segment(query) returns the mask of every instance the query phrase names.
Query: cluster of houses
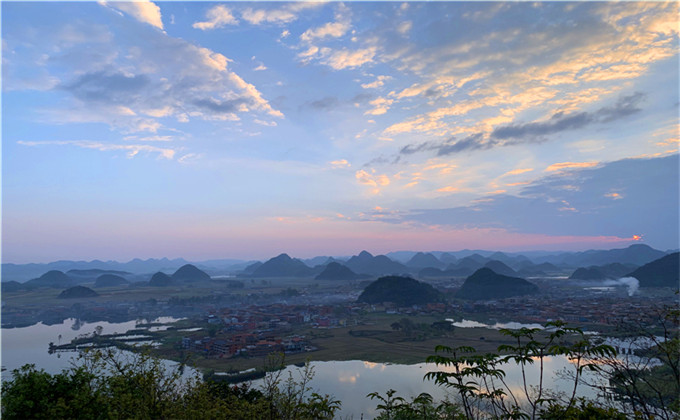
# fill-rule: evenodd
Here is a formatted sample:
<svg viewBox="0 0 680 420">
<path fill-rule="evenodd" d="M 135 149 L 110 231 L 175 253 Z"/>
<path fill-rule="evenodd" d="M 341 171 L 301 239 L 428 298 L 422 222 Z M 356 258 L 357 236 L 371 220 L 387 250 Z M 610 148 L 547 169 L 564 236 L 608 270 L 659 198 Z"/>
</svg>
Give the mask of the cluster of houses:
<svg viewBox="0 0 680 420">
<path fill-rule="evenodd" d="M 276 352 L 293 353 L 317 350 L 305 336 L 292 334 L 295 327 L 304 326 L 321 329 L 346 327 L 352 325 L 356 325 L 362 313 L 378 312 L 391 314 L 414 315 L 426 313 L 444 313 L 449 309 L 447 305 L 442 303 L 433 303 L 427 305 L 401 308 L 389 303 L 373 305 L 354 303 L 335 305 L 290 305 L 280 303 L 263 306 L 251 306 L 239 308 L 225 308 L 210 311 L 205 317 L 206 323 L 212 326 L 213 336 L 204 336 L 205 330 L 195 335 L 183 337 L 181 341 L 182 349 L 199 352 L 208 357 L 224 358 L 241 355 L 256 357 Z"/>
<path fill-rule="evenodd" d="M 657 319 L 655 319 L 656 310 L 666 306 L 678 305 L 670 298 L 627 298 L 600 296 L 587 299 L 549 298 L 542 296 L 512 298 L 495 301 L 482 301 L 465 303 L 454 308 L 454 312 L 471 313 L 483 313 L 488 316 L 494 316 L 506 318 L 511 316 L 514 321 L 543 323 L 554 320 L 559 320 L 573 324 L 596 324 L 614 326 L 622 322 L 631 322 L 644 326 L 653 325 Z"/>
</svg>

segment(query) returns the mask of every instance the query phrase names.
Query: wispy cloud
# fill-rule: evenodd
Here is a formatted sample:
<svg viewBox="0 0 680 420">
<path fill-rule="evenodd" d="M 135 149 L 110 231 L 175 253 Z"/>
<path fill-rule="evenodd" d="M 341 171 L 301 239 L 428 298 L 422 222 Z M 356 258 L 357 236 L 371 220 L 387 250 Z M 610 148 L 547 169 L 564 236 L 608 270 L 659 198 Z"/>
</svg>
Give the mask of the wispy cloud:
<svg viewBox="0 0 680 420">
<path fill-rule="evenodd" d="M 346 34 L 350 27 L 349 22 L 345 21 L 339 22 L 330 22 L 320 27 L 306 30 L 300 37 L 301 41 L 309 43 L 319 39 L 328 38 L 339 38 Z"/>
<path fill-rule="evenodd" d="M 384 86 L 385 82 L 393 78 L 390 76 L 382 75 L 378 75 L 374 81 L 369 83 L 365 83 L 361 84 L 361 87 L 365 89 L 369 89 L 380 88 L 380 87 Z"/>
<path fill-rule="evenodd" d="M 589 168 L 597 166 L 600 162 L 559 162 L 561 163 L 556 163 L 549 166 L 544 170 L 547 172 L 552 172 L 578 168 Z"/>
<path fill-rule="evenodd" d="M 345 49 L 336 50 L 324 49 L 320 50 L 323 57 L 324 57 L 321 62 L 336 70 L 339 70 L 358 67 L 373 61 L 377 51 L 375 47 L 369 47 L 355 50 Z"/>
<path fill-rule="evenodd" d="M 298 14 L 306 9 L 315 8 L 322 6 L 324 2 L 313 2 L 301 1 L 299 2 L 287 3 L 284 7 L 273 9 L 260 9 L 246 8 L 241 14 L 241 18 L 253 25 L 270 24 L 284 24 L 292 22 L 298 19 Z"/>
<path fill-rule="evenodd" d="M 347 168 L 351 166 L 351 164 L 345 159 L 338 159 L 340 160 L 336 160 L 329 162 L 332 167 L 336 169 L 343 168 Z"/>
<path fill-rule="evenodd" d="M 238 20 L 233 15 L 230 9 L 223 5 L 218 5 L 213 7 L 206 12 L 207 21 L 197 22 L 192 25 L 194 28 L 204 30 L 209 30 L 223 27 L 227 25 L 238 25 Z"/>
<path fill-rule="evenodd" d="M 605 123 L 617 120 L 623 118 L 640 111 L 639 104 L 644 98 L 644 94 L 637 92 L 634 94 L 622 97 L 612 106 L 607 107 L 603 107 L 593 112 L 583 112 L 568 114 L 560 112 L 554 114 L 546 121 L 509 125 L 496 128 L 491 134 L 492 137 L 499 139 L 538 137 L 553 134 L 564 131 L 579 129 L 595 123 Z"/>
<path fill-rule="evenodd" d="M 176 151 L 170 148 L 161 148 L 144 144 L 140 145 L 132 144 L 110 144 L 96 141 L 78 140 L 71 140 L 67 141 L 17 141 L 17 144 L 34 147 L 39 146 L 47 146 L 51 145 L 62 146 L 73 146 L 101 151 L 125 151 L 128 158 L 132 158 L 136 156 L 141 152 L 156 153 L 160 157 L 171 160 L 174 158 Z"/>
<path fill-rule="evenodd" d="M 500 176 L 503 177 L 508 176 L 517 175 L 533 171 L 533 169 L 531 168 L 519 168 L 507 172 Z"/>
<path fill-rule="evenodd" d="M 583 112 L 568 114 L 561 112 L 554 113 L 548 120 L 528 123 L 518 123 L 497 127 L 490 133 L 482 131 L 469 135 L 459 140 L 455 137 L 451 137 L 444 141 L 432 141 L 415 144 L 410 144 L 402 147 L 399 154 L 406 155 L 427 151 L 436 151 L 436 156 L 444 156 L 464 152 L 483 150 L 499 147 L 531 143 L 541 143 L 549 140 L 548 136 L 571 130 L 582 129 L 593 124 L 603 124 L 618 120 L 640 111 L 638 104 L 645 97 L 641 92 L 622 97 L 613 105 L 604 107 L 591 112 Z M 424 118 L 399 125 L 393 125 L 386 130 L 394 133 L 410 131 L 414 129 L 419 129 L 426 124 L 430 124 L 429 130 L 441 126 L 437 124 L 437 117 L 426 121 Z M 457 111 L 447 108 L 443 113 L 450 114 Z"/>
</svg>

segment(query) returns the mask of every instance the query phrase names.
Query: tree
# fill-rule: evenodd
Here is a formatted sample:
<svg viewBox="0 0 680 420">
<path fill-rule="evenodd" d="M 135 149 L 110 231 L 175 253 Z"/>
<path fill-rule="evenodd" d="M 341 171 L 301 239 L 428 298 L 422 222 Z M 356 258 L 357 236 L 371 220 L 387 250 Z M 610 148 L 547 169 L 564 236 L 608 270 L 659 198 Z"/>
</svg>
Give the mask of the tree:
<svg viewBox="0 0 680 420">
<path fill-rule="evenodd" d="M 500 329 L 501 333 L 513 338 L 515 344 L 499 346 L 498 351 L 503 354 L 477 354 L 473 347 L 460 347 L 436 346 L 436 354 L 427 358 L 428 362 L 447 369 L 427 373 L 425 377 L 456 391 L 466 418 L 470 419 L 491 417 L 496 418 L 539 418 L 542 411 L 549 408 L 558 413 L 560 406 L 565 414 L 573 408 L 577 400 L 576 391 L 581 382 L 582 373 L 585 369 L 596 370 L 601 369 L 593 358 L 614 356 L 614 349 L 609 345 L 592 343 L 580 329 L 568 327 L 563 322 L 550 322 L 545 325 L 545 330 L 524 328 L 518 330 Z M 549 396 L 544 386 L 544 368 L 545 358 L 551 355 L 562 355 L 568 357 L 572 363 L 574 371 L 574 384 L 572 393 L 563 402 Z M 502 364 L 513 362 L 521 367 L 522 385 L 519 391 L 512 389 L 505 381 L 506 374 L 501 368 Z M 539 365 L 539 375 L 538 384 L 527 384 L 526 367 L 535 363 Z"/>
<path fill-rule="evenodd" d="M 621 412 L 632 416 L 639 412 L 648 418 L 673 419 L 680 419 L 680 309 L 672 307 L 666 307 L 657 312 L 655 322 L 650 325 L 639 321 L 623 323 L 619 326 L 620 330 L 625 331 L 628 337 L 621 340 L 618 347 L 631 350 L 612 356 L 598 357 L 594 361 L 604 367 L 600 372 L 600 381 L 591 384 L 609 404 Z"/>
<path fill-rule="evenodd" d="M 92 374 L 81 368 L 74 369 L 68 372 L 52 375 L 42 370 L 37 370 L 34 365 L 26 365 L 13 371 L 13 379 L 3 383 L 2 392 L 2 419 L 50 418 L 88 418 L 95 419 L 102 418 L 99 408 L 103 396 L 97 389 L 92 387 L 92 383 L 95 379 Z"/>
<path fill-rule="evenodd" d="M 332 419 L 341 404 L 329 396 L 311 392 L 309 383 L 314 373 L 309 364 L 302 372 L 299 380 L 294 380 L 292 372 L 287 380 L 282 381 L 280 376 L 273 373 L 267 387 L 259 390 L 202 380 L 197 376 L 187 377 L 182 375 L 182 369 L 165 367 L 161 360 L 145 354 L 126 353 L 110 349 L 82 352 L 78 365 L 54 375 L 38 370 L 31 364 L 14 371 L 11 379 L 2 384 L 1 414 L 3 419 L 51 419 L 74 418 L 101 419 L 121 418 L 148 419 L 170 418 L 187 419 L 212 419 L 216 418 L 239 419 L 289 419 L 294 420 Z"/>
<path fill-rule="evenodd" d="M 341 407 L 341 402 L 328 395 L 322 395 L 313 391 L 309 384 L 314 375 L 313 367 L 308 360 L 303 368 L 297 370 L 298 379 L 294 379 L 293 372 L 289 370 L 287 378 L 283 373 L 285 366 L 285 355 L 281 353 L 274 353 L 268 357 L 265 367 L 268 371 L 261 389 L 270 406 L 270 419 L 292 420 L 313 419 L 333 419 L 335 412 Z"/>
</svg>

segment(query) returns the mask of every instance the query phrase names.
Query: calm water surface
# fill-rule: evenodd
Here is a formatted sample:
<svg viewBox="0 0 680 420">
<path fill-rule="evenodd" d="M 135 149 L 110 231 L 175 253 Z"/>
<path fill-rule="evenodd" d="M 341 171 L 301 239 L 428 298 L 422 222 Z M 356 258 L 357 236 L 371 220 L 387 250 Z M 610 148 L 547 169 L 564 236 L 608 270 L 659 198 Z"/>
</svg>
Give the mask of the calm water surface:
<svg viewBox="0 0 680 420">
<path fill-rule="evenodd" d="M 119 323 L 100 322 L 86 323 L 70 317 L 60 324 L 50 325 L 39 323 L 28 327 L 16 328 L 5 328 L 1 329 L 0 361 L 3 368 L 2 376 L 3 380 L 10 375 L 12 370 L 16 369 L 26 364 L 35 364 L 37 368 L 41 368 L 50 373 L 54 374 L 72 366 L 72 362 L 77 355 L 77 352 L 60 352 L 52 354 L 48 354 L 49 343 L 62 344 L 68 343 L 73 339 L 83 335 L 91 335 L 98 326 L 102 328 L 101 334 L 124 333 L 135 328 L 139 321 L 131 321 Z M 161 317 L 148 321 L 156 323 L 170 323 L 178 321 L 178 318 L 168 317 Z"/>
<path fill-rule="evenodd" d="M 427 372 L 437 370 L 436 366 L 429 364 L 404 365 L 358 361 L 335 361 L 331 362 L 312 362 L 315 374 L 310 386 L 321 394 L 329 394 L 343 403 L 339 414 L 341 418 L 368 419 L 375 417 L 377 413 L 375 408 L 379 401 L 369 399 L 365 396 L 372 392 L 380 392 L 383 396 L 388 389 L 395 389 L 398 395 L 409 400 L 423 392 L 430 393 L 437 401 L 446 398 L 447 393 L 445 389 L 423 379 Z M 70 367 L 76 352 L 63 352 L 49 355 L 47 351 L 49 342 L 66 343 L 81 335 L 91 335 L 97 327 L 102 327 L 102 334 L 123 333 L 135 328 L 138 321 L 132 321 L 120 323 L 97 322 L 93 323 L 81 323 L 74 319 L 69 319 L 60 324 L 48 326 L 41 323 L 22 328 L 2 329 L 1 362 L 6 371 L 2 372 L 3 379 L 8 378 L 13 370 L 27 363 L 32 363 L 50 373 L 59 373 L 62 369 Z M 567 381 L 557 379 L 554 373 L 572 366 L 565 357 L 547 357 L 546 362 L 546 388 L 566 391 L 572 391 Z M 519 391 L 521 382 L 521 370 L 515 365 L 504 366 L 508 381 L 515 391 Z M 528 371 L 528 381 L 536 384 L 538 376 L 538 366 L 529 366 Z M 289 367 L 283 373 L 285 378 L 290 373 L 296 379 L 300 378 L 299 368 Z M 166 317 L 152 320 L 156 323 L 170 323 L 178 320 L 174 318 Z M 480 327 L 473 321 L 463 321 L 464 325 L 472 327 Z M 251 383 L 254 388 L 261 386 L 262 380 Z M 509 324 L 489 326 L 483 325 L 487 327 L 502 328 Z M 583 389 L 580 395 L 588 395 L 587 390 Z M 177 364 L 168 361 L 166 366 L 173 366 Z M 194 370 L 187 369 L 189 375 Z"/>
<path fill-rule="evenodd" d="M 360 361 L 336 361 L 332 362 L 312 362 L 315 375 L 310 385 L 315 392 L 331 395 L 342 402 L 339 418 L 372 419 L 379 413 L 375 408 L 380 402 L 366 397 L 368 393 L 377 392 L 385 396 L 386 390 L 395 389 L 398 395 L 409 400 L 424 392 L 430 393 L 436 401 L 445 399 L 448 394 L 446 389 L 436 385 L 431 381 L 423 380 L 425 374 L 430 371 L 443 370 L 432 364 L 401 365 Z M 564 369 L 574 369 L 565 357 L 546 357 L 545 362 L 545 372 L 544 380 L 545 388 L 570 393 L 574 384 L 556 377 L 555 373 Z M 506 380 L 514 393 L 521 394 L 521 369 L 513 364 L 502 366 L 507 375 Z M 538 383 L 539 373 L 539 366 L 528 366 L 527 371 L 527 383 Z M 301 377 L 301 369 L 293 366 L 285 369 L 283 379 L 290 373 L 296 380 Z M 581 388 L 577 395 L 594 397 L 589 389 Z M 251 383 L 255 388 L 262 385 L 263 379 Z"/>
</svg>

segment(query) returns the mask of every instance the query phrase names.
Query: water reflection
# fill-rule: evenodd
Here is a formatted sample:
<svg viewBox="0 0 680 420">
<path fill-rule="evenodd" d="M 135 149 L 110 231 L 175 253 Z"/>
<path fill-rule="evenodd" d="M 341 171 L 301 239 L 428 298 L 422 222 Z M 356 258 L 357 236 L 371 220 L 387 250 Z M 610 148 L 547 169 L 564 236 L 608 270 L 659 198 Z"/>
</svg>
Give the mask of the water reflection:
<svg viewBox="0 0 680 420">
<path fill-rule="evenodd" d="M 49 373 L 54 374 L 72 366 L 78 353 L 74 352 L 59 352 L 52 354 L 48 354 L 48 347 L 50 342 L 61 344 L 68 343 L 75 338 L 83 336 L 90 336 L 95 333 L 102 334 L 110 334 L 123 333 L 136 328 L 138 323 L 171 323 L 182 319 L 171 317 L 162 317 L 151 320 L 136 320 L 118 323 L 111 323 L 104 321 L 90 323 L 71 318 L 64 320 L 61 324 L 49 325 L 38 323 L 28 327 L 1 329 L 1 350 L 0 359 L 2 366 L 6 370 L 1 373 L 4 380 L 12 371 L 26 364 L 35 364 L 37 368 L 42 369 Z"/>
<path fill-rule="evenodd" d="M 387 390 L 395 389 L 398 395 L 410 400 L 423 392 L 431 394 L 435 400 L 443 400 L 448 397 L 453 398 L 446 389 L 436 385 L 431 381 L 424 380 L 425 374 L 430 371 L 443 370 L 432 364 L 401 365 L 358 361 L 336 361 L 332 362 L 312 362 L 315 375 L 310 385 L 315 392 L 331 395 L 342 402 L 339 418 L 353 417 L 355 419 L 372 419 L 378 414 L 375 408 L 378 403 L 365 396 L 373 391 L 384 395 Z M 545 357 L 544 364 L 545 373 L 544 380 L 545 387 L 557 391 L 570 392 L 574 382 L 558 378 L 557 372 L 574 368 L 565 357 Z M 500 367 L 507 373 L 506 379 L 513 393 L 522 394 L 523 390 L 521 368 L 514 364 L 507 364 Z M 527 383 L 538 383 L 540 366 L 536 364 L 526 367 Z M 291 372 L 294 378 L 298 378 L 297 367 L 286 368 L 285 377 Z M 581 388 L 578 395 L 593 397 L 589 389 Z M 264 381 L 260 380 L 252 382 L 254 387 L 260 386 Z"/>
<path fill-rule="evenodd" d="M 533 323 L 529 324 L 516 322 L 498 323 L 498 322 L 492 325 L 470 320 L 462 319 L 464 320 L 456 322 L 452 319 L 446 319 L 446 321 L 451 322 L 453 326 L 461 328 L 477 328 L 500 329 L 516 329 L 527 328 L 534 329 L 534 328 L 541 329 L 545 329 L 541 324 Z"/>
</svg>

